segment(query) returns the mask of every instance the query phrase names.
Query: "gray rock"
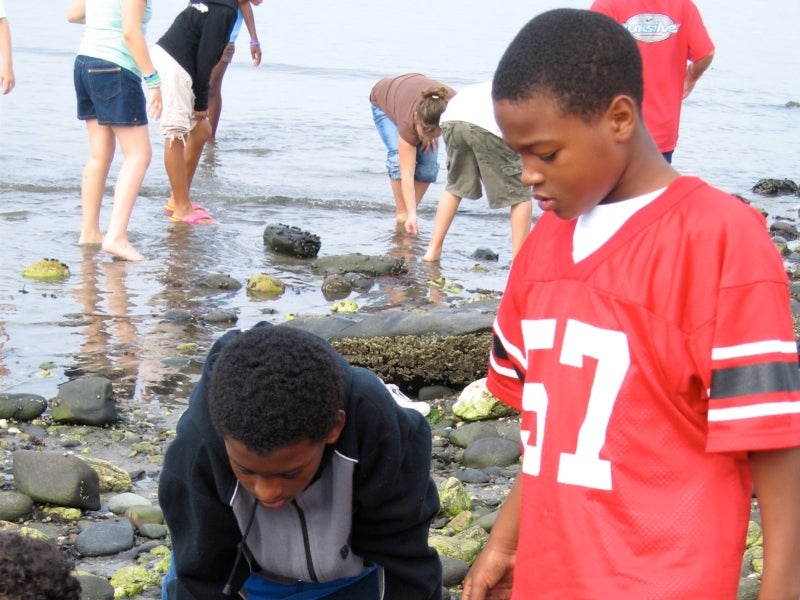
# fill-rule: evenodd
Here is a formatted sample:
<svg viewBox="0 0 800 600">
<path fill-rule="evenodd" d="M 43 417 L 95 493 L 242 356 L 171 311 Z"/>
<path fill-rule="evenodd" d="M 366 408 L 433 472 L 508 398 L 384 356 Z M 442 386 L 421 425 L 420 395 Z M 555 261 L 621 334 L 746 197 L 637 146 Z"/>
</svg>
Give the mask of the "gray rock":
<svg viewBox="0 0 800 600">
<path fill-rule="evenodd" d="M 47 403 L 46 399 L 38 395 L 26 393 L 2 393 L 0 396 L 0 418 L 9 419 L 13 419 L 21 421 L 30 421 L 41 415 L 47 409 Z"/>
<path fill-rule="evenodd" d="M 461 470 L 456 471 L 454 475 L 461 482 L 469 484 L 482 484 L 490 482 L 491 479 L 489 475 L 478 469 L 470 468 L 466 468 Z"/>
<path fill-rule="evenodd" d="M 192 282 L 192 288 L 196 290 L 210 293 L 217 292 L 232 292 L 237 291 L 242 288 L 242 283 L 227 274 L 211 274 L 200 277 Z"/>
<path fill-rule="evenodd" d="M 471 443 L 478 439 L 493 437 L 499 437 L 497 429 L 494 423 L 490 422 L 478 421 L 480 422 L 467 423 L 449 432 L 448 438 L 450 442 L 459 447 L 464 448 L 468 447 Z"/>
<path fill-rule="evenodd" d="M 359 273 L 373 276 L 384 275 L 402 275 L 408 272 L 407 263 L 401 258 L 397 258 L 386 255 L 369 256 L 358 253 L 339 255 L 318 258 L 312 265 L 313 270 L 323 275 L 337 273 Z"/>
<path fill-rule="evenodd" d="M 322 293 L 326 300 L 330 301 L 344 299 L 351 293 L 352 289 L 350 284 L 343 275 L 336 273 L 325 275 L 321 287 Z"/>
<path fill-rule="evenodd" d="M 143 523 L 136 529 L 141 536 L 151 539 L 162 539 L 166 537 L 168 533 L 168 531 L 165 525 L 153 523 Z"/>
<path fill-rule="evenodd" d="M 117 420 L 117 414 L 113 390 L 111 382 L 103 377 L 89 377 L 66 382 L 61 385 L 51 408 L 51 416 L 55 422 L 61 423 L 80 424 L 99 426 L 111 424 Z"/>
<path fill-rule="evenodd" d="M 469 565 L 463 560 L 443 555 L 440 558 L 442 566 L 443 585 L 449 587 L 460 585 L 466 574 L 469 569 Z"/>
<path fill-rule="evenodd" d="M 520 444 L 500 438 L 483 438 L 477 440 L 468 446 L 464 452 L 463 457 L 464 464 L 471 467 L 480 468 L 492 465 L 497 466 L 506 466 L 515 463 L 519 458 L 521 454 Z"/>
<path fill-rule="evenodd" d="M 488 261 L 498 261 L 499 257 L 497 253 L 487 248 L 477 248 L 470 256 L 475 259 L 479 260 Z"/>
<path fill-rule="evenodd" d="M 236 312 L 231 310 L 213 309 L 202 316 L 204 322 L 211 323 L 235 323 L 238 319 Z"/>
<path fill-rule="evenodd" d="M 181 309 L 169 309 L 163 313 L 162 317 L 166 320 L 175 323 L 186 323 L 190 322 L 194 320 L 193 314 L 189 310 Z"/>
<path fill-rule="evenodd" d="M 79 573 L 77 577 L 81 585 L 81 600 L 114 600 L 114 588 L 106 578 L 91 574 L 85 573 Z"/>
<path fill-rule="evenodd" d="M 160 507 L 154 506 L 140 506 L 131 506 L 125 511 L 124 516 L 130 520 L 134 527 L 138 528 L 144 524 L 163 524 L 163 514 Z"/>
<path fill-rule="evenodd" d="M 84 460 L 72 455 L 65 455 L 55 452 L 41 452 L 29 450 L 20 450 L 13 453 L 13 471 L 15 487 L 21 492 L 31 497 L 34 501 L 49 504 L 93 510 L 98 510 L 101 506 L 99 492 L 99 476 Z"/>
<path fill-rule="evenodd" d="M 91 523 L 82 531 L 78 535 L 75 540 L 75 549 L 83 556 L 105 556 L 119 553 L 131 549 L 134 544 L 134 527 L 127 518 L 116 518 L 111 520 Z"/>
<path fill-rule="evenodd" d="M 119 515 L 123 514 L 127 509 L 136 506 L 152 506 L 152 502 L 140 495 L 131 492 L 127 492 L 110 497 L 107 504 L 108 510 L 113 513 Z"/>
<path fill-rule="evenodd" d="M 757 600 L 758 598 L 760 587 L 760 580 L 756 577 L 745 577 L 740 580 L 737 596 L 737 600 Z"/>
<path fill-rule="evenodd" d="M 15 521 L 30 514 L 33 509 L 34 503 L 32 498 L 25 494 L 14 491 L 0 491 L 0 521 Z"/>
<path fill-rule="evenodd" d="M 345 273 L 344 277 L 351 287 L 352 288 L 364 292 L 369 291 L 375 283 L 374 277 L 360 273 Z"/>
</svg>

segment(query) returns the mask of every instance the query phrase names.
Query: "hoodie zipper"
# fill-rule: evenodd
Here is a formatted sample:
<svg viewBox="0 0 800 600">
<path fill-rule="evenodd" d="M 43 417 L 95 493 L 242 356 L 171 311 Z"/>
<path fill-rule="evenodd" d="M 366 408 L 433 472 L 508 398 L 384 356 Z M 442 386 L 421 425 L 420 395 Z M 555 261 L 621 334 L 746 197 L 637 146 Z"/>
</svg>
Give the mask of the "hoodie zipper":
<svg viewBox="0 0 800 600">
<path fill-rule="evenodd" d="M 315 582 L 318 582 L 314 567 L 310 548 L 307 525 L 304 513 L 294 499 L 291 502 L 298 514 L 301 526 L 303 537 L 304 546 L 310 579 Z"/>
</svg>

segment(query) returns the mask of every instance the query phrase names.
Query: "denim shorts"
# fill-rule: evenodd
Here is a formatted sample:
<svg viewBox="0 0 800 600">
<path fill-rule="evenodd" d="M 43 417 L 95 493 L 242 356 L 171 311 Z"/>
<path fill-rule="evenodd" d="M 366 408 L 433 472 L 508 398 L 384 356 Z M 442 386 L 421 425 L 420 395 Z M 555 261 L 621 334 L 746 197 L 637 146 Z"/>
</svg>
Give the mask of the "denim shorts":
<svg viewBox="0 0 800 600">
<path fill-rule="evenodd" d="M 400 176 L 398 148 L 399 131 L 396 125 L 386 114 L 383 110 L 373 104 L 372 109 L 374 122 L 379 134 L 387 149 L 386 167 L 390 179 L 399 180 Z M 417 146 L 415 173 L 414 180 L 431 184 L 436 181 L 439 168 L 438 161 L 438 147 L 424 152 Z"/>
<path fill-rule="evenodd" d="M 146 99 L 142 87 L 141 78 L 130 71 L 106 60 L 78 55 L 74 64 L 74 83 L 77 100 L 77 116 L 79 120 L 97 119 L 100 125 L 111 126 L 132 126 L 147 125 Z"/>
</svg>

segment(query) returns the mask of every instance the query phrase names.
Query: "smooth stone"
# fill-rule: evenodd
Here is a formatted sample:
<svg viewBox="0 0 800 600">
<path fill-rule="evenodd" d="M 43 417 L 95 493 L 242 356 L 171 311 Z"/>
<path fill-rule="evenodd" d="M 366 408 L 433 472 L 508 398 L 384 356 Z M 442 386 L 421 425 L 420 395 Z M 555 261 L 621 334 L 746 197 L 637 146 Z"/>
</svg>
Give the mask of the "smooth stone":
<svg viewBox="0 0 800 600">
<path fill-rule="evenodd" d="M 134 529 L 132 523 L 126 518 L 114 518 L 116 519 L 91 523 L 82 531 L 78 535 L 75 540 L 75 548 L 82 556 L 107 556 L 131 549 L 134 545 Z"/>
</svg>

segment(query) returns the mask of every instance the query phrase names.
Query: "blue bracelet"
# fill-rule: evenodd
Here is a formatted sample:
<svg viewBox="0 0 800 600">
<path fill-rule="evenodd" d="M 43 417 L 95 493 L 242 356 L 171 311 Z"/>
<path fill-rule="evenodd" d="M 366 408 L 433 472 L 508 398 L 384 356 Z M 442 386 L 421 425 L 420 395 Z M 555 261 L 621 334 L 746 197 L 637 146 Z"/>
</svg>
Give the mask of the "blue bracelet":
<svg viewBox="0 0 800 600">
<path fill-rule="evenodd" d="M 143 76 L 144 81 L 147 82 L 152 80 L 158 77 L 159 75 L 157 70 L 155 70 L 151 75 L 147 76 Z"/>
</svg>

